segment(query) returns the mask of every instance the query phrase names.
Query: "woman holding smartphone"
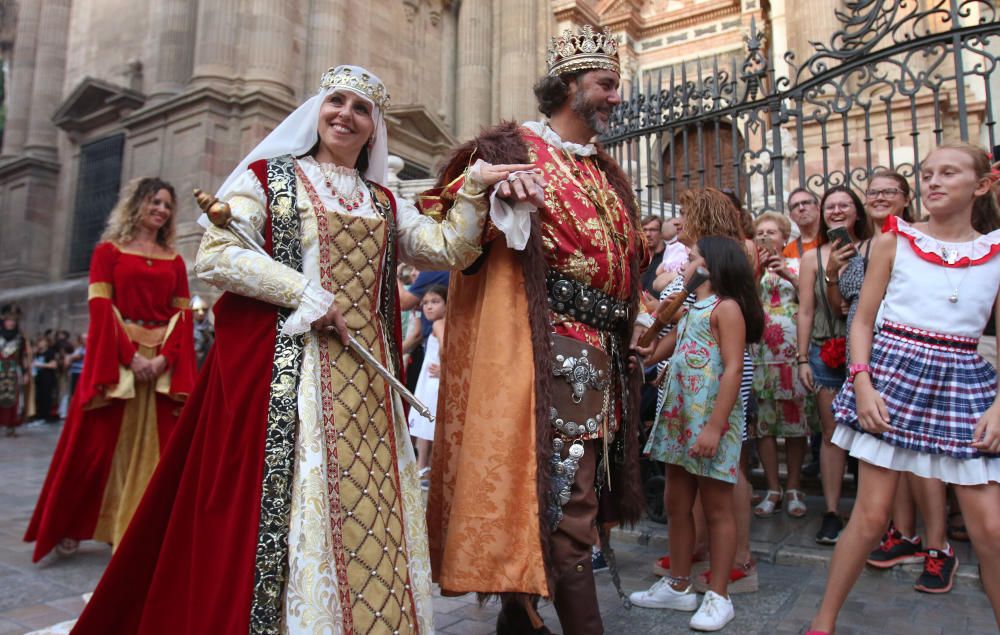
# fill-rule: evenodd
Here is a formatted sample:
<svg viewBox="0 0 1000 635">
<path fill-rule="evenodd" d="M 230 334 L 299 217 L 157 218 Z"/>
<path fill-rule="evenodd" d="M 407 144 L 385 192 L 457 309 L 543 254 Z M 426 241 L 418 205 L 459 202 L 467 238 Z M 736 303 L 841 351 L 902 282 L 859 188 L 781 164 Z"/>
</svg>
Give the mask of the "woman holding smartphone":
<svg viewBox="0 0 1000 635">
<path fill-rule="evenodd" d="M 826 291 L 827 287 L 838 284 L 837 272 L 829 269 L 830 258 L 835 254 L 836 262 L 845 262 L 858 252 L 857 244 L 870 236 L 870 228 L 865 210 L 859 198 L 848 186 L 838 186 L 826 191 L 821 201 L 820 239 L 824 244 L 802 259 L 800 270 L 797 362 L 799 378 L 808 390 L 816 393 L 823 438 L 820 454 L 821 475 L 826 509 L 816 541 L 821 544 L 835 544 L 843 527 L 838 508 L 847 453 L 830 442 L 835 424 L 831 408 L 833 400 L 846 378 L 846 306 L 830 304 Z"/>
</svg>

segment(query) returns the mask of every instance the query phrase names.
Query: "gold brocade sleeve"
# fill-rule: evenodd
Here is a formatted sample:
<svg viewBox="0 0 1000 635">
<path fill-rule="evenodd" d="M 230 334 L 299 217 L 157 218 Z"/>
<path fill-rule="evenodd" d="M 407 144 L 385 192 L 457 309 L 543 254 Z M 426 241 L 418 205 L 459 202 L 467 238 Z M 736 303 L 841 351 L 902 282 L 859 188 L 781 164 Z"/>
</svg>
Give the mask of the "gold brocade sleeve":
<svg viewBox="0 0 1000 635">
<path fill-rule="evenodd" d="M 458 191 L 454 203 L 440 222 L 421 214 L 412 203 L 397 197 L 399 246 L 401 259 L 424 270 L 464 269 L 474 263 L 482 252 L 480 244 L 488 209 L 486 189 L 478 180 L 471 178 L 467 174 L 464 182 Z"/>
<path fill-rule="evenodd" d="M 199 279 L 221 289 L 277 305 L 292 308 L 298 307 L 308 279 L 301 273 L 243 246 L 239 239 L 229 231 L 212 225 L 206 230 L 201 242 L 194 269 Z M 263 243 L 260 233 L 266 220 L 264 193 L 252 172 L 248 171 L 234 184 L 233 193 L 227 197 L 234 219 L 239 222 Z"/>
</svg>

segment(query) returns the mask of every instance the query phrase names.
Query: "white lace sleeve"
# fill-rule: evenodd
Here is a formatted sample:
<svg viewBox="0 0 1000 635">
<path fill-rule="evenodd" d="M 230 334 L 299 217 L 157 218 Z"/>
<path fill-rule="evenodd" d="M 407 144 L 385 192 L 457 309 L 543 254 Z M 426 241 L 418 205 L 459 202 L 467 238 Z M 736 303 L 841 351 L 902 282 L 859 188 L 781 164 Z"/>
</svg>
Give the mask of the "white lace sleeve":
<svg viewBox="0 0 1000 635">
<path fill-rule="evenodd" d="M 445 219 L 440 222 L 421 214 L 413 204 L 397 198 L 397 209 L 400 255 L 402 260 L 427 270 L 462 269 L 472 265 L 482 252 L 480 243 L 487 213 L 486 188 L 479 177 L 478 170 L 470 169 Z"/>
<path fill-rule="evenodd" d="M 309 280 L 304 290 L 299 306 L 286 320 L 281 330 L 281 335 L 295 335 L 308 332 L 313 322 L 325 315 L 335 298 L 334 294 L 324 289 L 313 281 Z"/>
<path fill-rule="evenodd" d="M 200 245 L 194 269 L 198 278 L 221 289 L 281 306 L 293 308 L 299 307 L 307 286 L 307 278 L 303 274 L 272 259 L 244 246 L 233 233 L 214 226 L 207 227 Z M 234 218 L 253 233 L 261 245 L 264 241 L 260 234 L 267 218 L 265 209 L 266 199 L 263 189 L 252 171 L 246 171 L 232 186 L 226 197 Z"/>
<path fill-rule="evenodd" d="M 530 235 L 531 225 L 531 214 L 538 210 L 531 202 L 523 201 L 516 202 L 512 205 L 508 202 L 498 197 L 498 188 L 493 188 L 489 197 L 490 206 L 489 211 L 490 218 L 496 227 L 504 234 L 507 246 L 512 249 L 520 251 L 526 247 Z M 510 176 L 516 176 L 521 172 L 514 172 Z"/>
</svg>

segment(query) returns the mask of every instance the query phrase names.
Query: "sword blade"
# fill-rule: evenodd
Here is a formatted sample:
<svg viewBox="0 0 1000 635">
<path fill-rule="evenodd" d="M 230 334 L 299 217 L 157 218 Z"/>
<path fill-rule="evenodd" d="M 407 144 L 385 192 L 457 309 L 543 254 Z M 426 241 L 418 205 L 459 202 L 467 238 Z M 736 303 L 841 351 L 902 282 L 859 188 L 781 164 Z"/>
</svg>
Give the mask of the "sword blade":
<svg viewBox="0 0 1000 635">
<path fill-rule="evenodd" d="M 392 373 L 381 364 L 371 353 L 352 336 L 348 336 L 348 345 L 353 350 L 366 362 L 404 399 L 418 412 L 433 423 L 435 418 L 426 405 L 410 392 L 404 384 Z M 235 219 L 230 219 L 225 228 L 232 232 L 246 246 L 256 252 L 269 258 L 271 257 L 244 229 Z"/>
</svg>

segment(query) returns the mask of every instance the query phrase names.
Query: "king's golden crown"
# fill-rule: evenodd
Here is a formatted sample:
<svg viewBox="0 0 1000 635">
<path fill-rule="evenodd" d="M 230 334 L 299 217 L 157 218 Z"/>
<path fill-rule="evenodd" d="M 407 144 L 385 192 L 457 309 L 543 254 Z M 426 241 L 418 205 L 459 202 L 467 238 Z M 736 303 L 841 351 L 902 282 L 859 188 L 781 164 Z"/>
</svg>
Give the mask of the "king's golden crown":
<svg viewBox="0 0 1000 635">
<path fill-rule="evenodd" d="M 338 67 L 329 69 L 321 78 L 321 88 L 335 88 L 339 87 L 351 89 L 367 97 L 384 113 L 388 107 L 390 97 L 383 84 L 366 73 L 356 74 Z"/>
<path fill-rule="evenodd" d="M 565 30 L 561 36 L 551 38 L 551 45 L 547 53 L 548 74 L 552 76 L 584 70 L 597 69 L 609 70 L 620 73 L 620 67 L 618 55 L 618 44 L 607 27 L 597 34 L 591 25 L 584 25 L 576 35 L 571 30 Z"/>
</svg>

